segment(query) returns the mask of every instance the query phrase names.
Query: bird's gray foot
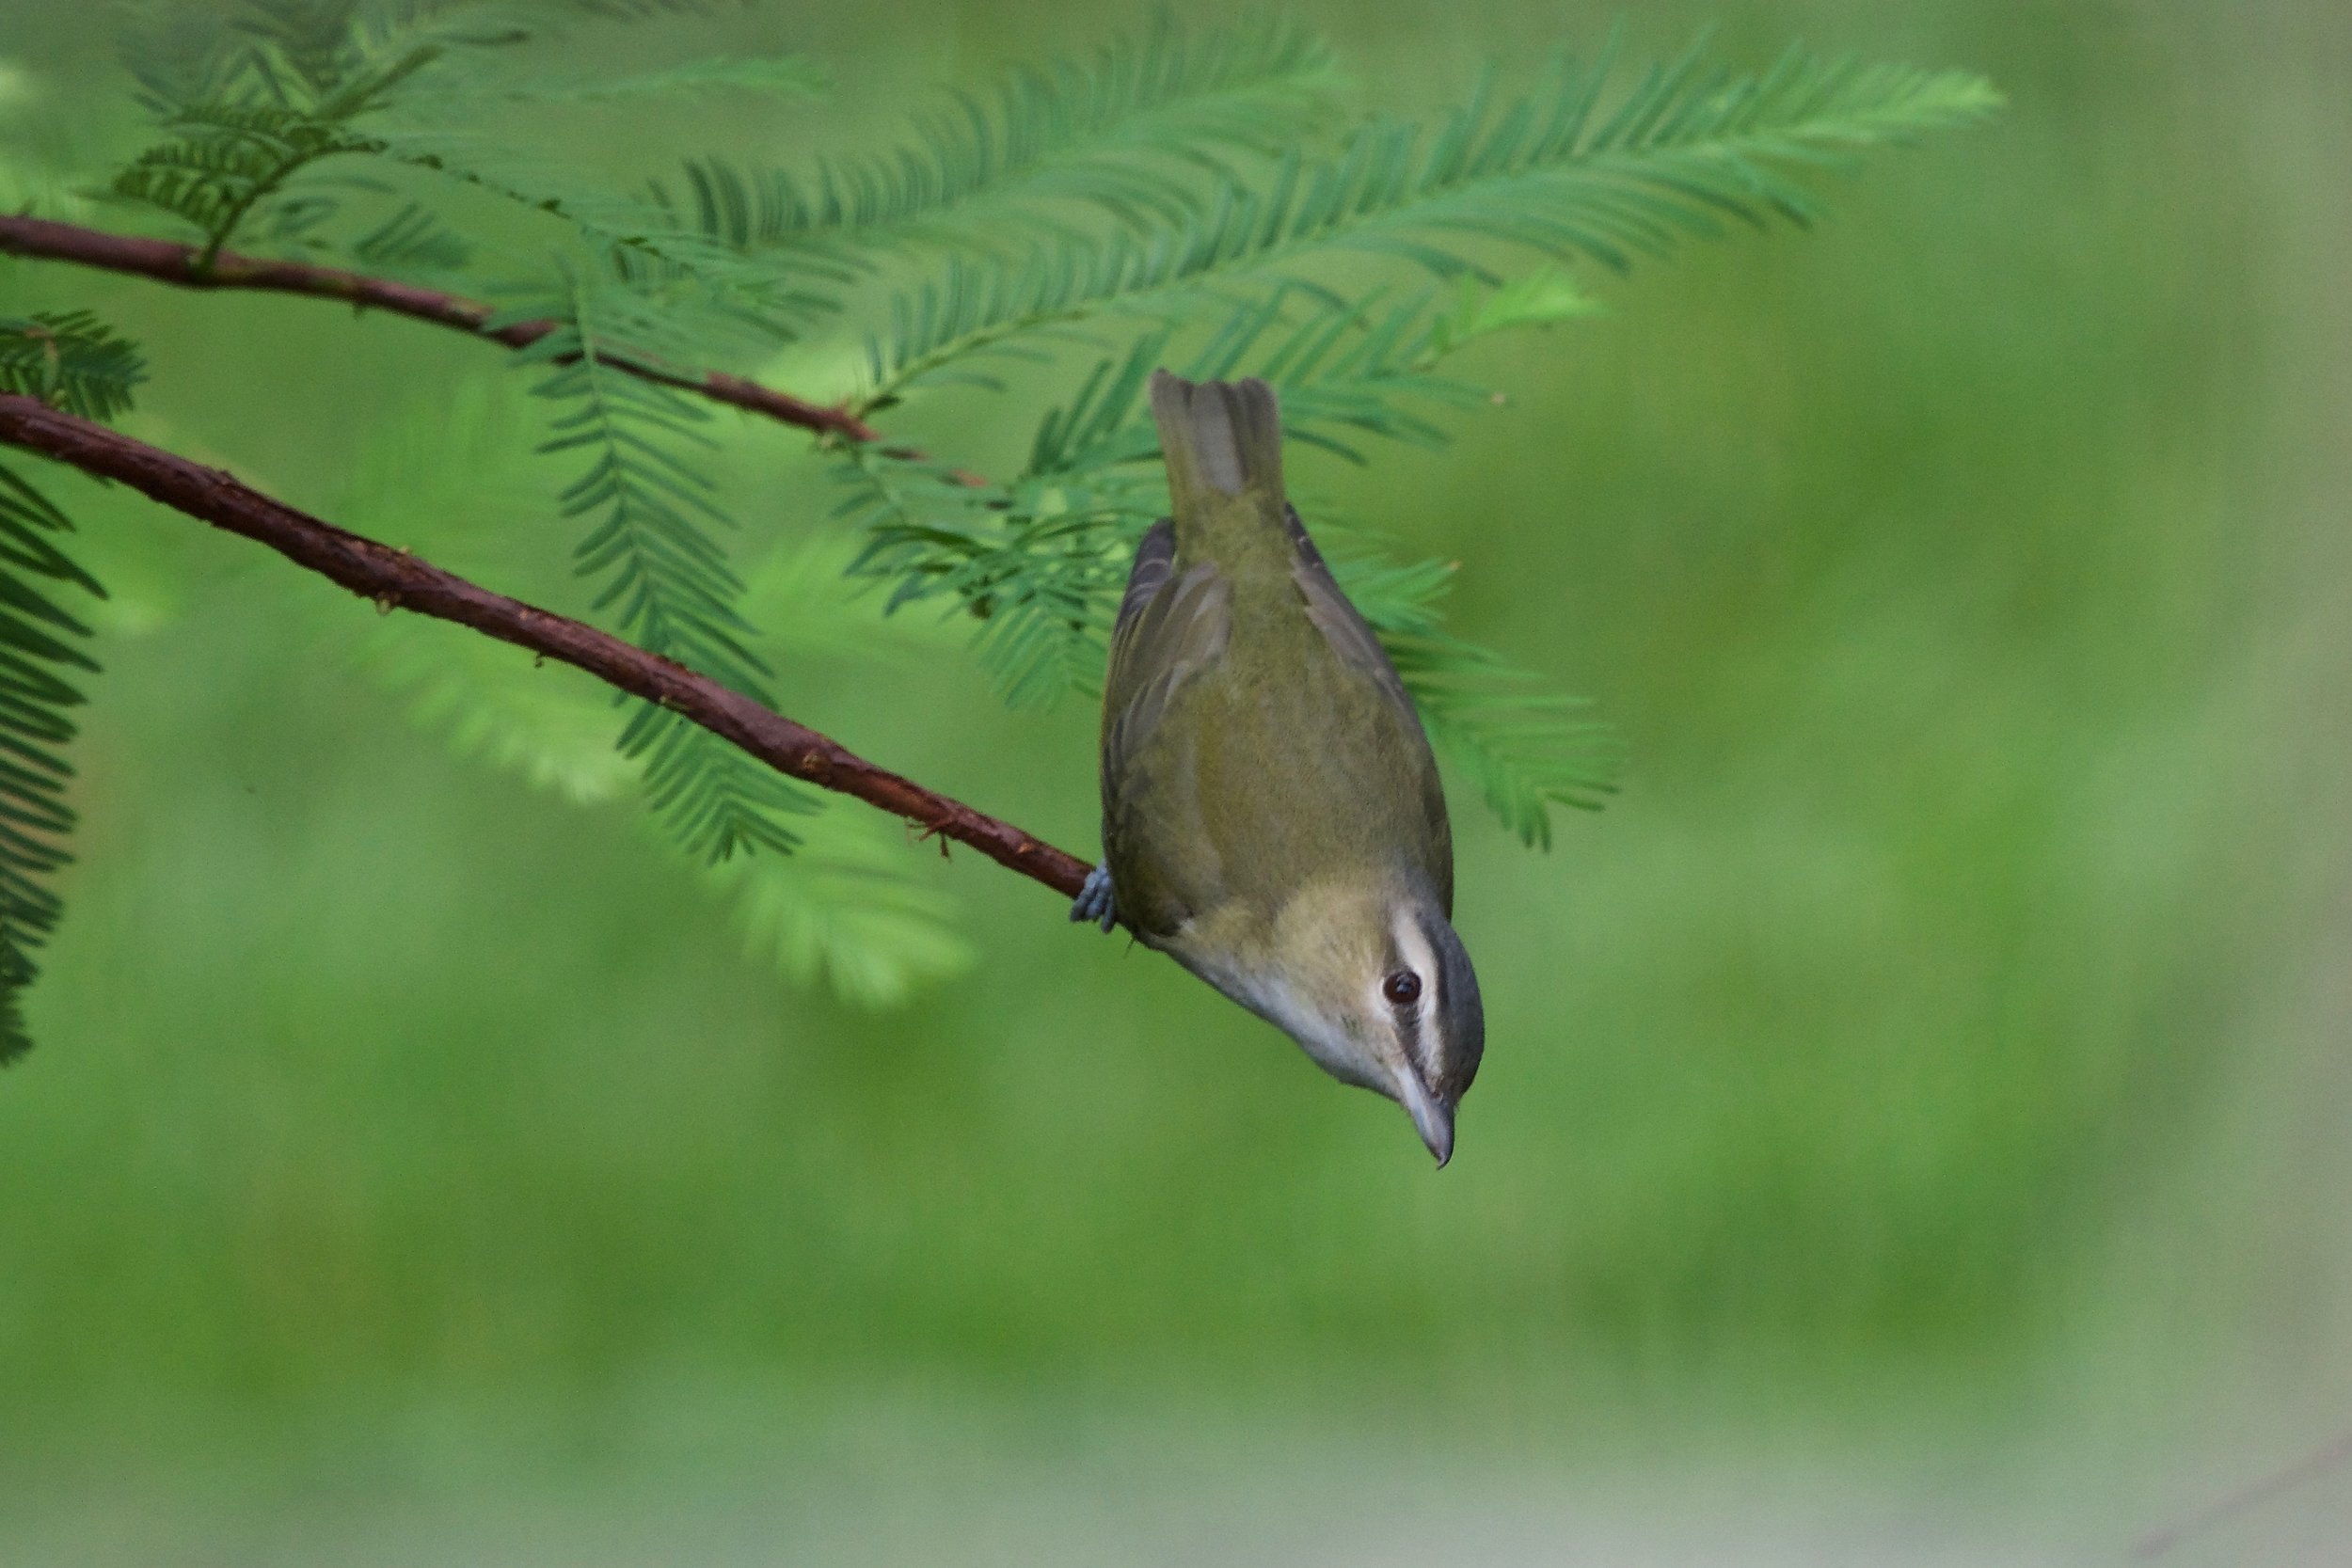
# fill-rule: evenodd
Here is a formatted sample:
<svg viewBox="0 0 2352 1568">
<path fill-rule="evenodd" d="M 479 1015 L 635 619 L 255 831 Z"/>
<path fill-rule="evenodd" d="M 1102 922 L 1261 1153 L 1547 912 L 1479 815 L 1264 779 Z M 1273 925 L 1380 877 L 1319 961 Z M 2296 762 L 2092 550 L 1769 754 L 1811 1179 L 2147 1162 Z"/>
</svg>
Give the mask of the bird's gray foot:
<svg viewBox="0 0 2352 1568">
<path fill-rule="evenodd" d="M 1072 907 L 1070 917 L 1072 922 L 1094 922 L 1106 933 L 1114 929 L 1117 920 L 1110 873 L 1106 863 L 1098 865 L 1090 872 Z"/>
</svg>

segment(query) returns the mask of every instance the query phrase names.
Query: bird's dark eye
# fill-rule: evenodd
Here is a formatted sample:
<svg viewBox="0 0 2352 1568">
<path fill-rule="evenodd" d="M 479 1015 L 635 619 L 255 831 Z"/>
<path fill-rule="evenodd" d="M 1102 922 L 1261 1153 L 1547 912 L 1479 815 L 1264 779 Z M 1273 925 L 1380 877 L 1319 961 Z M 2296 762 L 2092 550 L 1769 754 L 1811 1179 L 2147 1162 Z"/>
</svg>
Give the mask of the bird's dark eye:
<svg viewBox="0 0 2352 1568">
<path fill-rule="evenodd" d="M 1400 1007 L 1408 1006 L 1418 1000 L 1422 991 L 1422 981 L 1418 974 L 1409 970 L 1400 970 L 1388 975 L 1383 984 L 1383 993 L 1391 1004 Z"/>
</svg>

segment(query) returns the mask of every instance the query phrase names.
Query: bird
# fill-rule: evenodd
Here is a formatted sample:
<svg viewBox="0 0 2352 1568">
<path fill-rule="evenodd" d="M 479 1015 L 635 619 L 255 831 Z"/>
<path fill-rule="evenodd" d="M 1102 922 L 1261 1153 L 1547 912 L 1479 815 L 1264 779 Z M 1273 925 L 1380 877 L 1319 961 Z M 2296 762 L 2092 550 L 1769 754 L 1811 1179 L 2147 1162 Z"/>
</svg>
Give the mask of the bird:
<svg viewBox="0 0 2352 1568">
<path fill-rule="evenodd" d="M 1411 698 L 1375 635 L 1338 585 L 1284 489 L 1279 401 L 1264 380 L 1189 382 L 1161 369 L 1150 378 L 1150 399 L 1169 482 L 1170 512 L 1139 538 L 1110 641 L 1100 744 L 1103 856 L 1073 905 L 1071 919 L 1119 927 L 1290 1036 L 1326 1073 L 1397 1101 L 1441 1169 L 1453 1155 L 1457 1110 L 1483 1059 L 1485 1014 L 1475 971 L 1452 922 L 1454 883 L 1451 827 L 1436 760 Z"/>
</svg>

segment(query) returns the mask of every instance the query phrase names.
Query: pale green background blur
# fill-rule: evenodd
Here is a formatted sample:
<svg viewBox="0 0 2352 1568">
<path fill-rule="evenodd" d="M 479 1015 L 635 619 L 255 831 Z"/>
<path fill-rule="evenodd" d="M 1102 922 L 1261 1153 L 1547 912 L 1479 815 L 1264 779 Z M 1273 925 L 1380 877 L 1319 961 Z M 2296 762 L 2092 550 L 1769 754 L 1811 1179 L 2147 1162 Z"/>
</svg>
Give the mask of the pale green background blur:
<svg viewBox="0 0 2352 1568">
<path fill-rule="evenodd" d="M 360 665 L 377 618 L 254 548 L 121 499 L 71 491 L 117 593 L 83 747 L 81 866 L 33 1019 L 42 1049 L 0 1080 L 0 1562 L 2007 1563 L 2122 1561 L 2134 1536 L 2352 1426 L 2352 987 L 2347 987 L 2352 483 L 2352 16 L 2337 4 L 1670 4 L 1629 22 L 1638 53 L 1668 53 L 1713 20 L 1727 55 L 1758 64 L 1788 41 L 1990 73 L 2010 113 L 1835 182 L 1827 226 L 1706 246 L 1599 290 L 1612 314 L 1496 347 L 1477 369 L 1514 395 L 1443 454 L 1391 451 L 1368 475 L 1304 459 L 1311 484 L 1417 548 L 1461 558 L 1460 626 L 1601 703 L 1633 757 L 1622 800 L 1532 856 L 1461 800 L 1463 924 L 1489 1000 L 1490 1049 L 1453 1168 L 1434 1176 L 1392 1107 L 1329 1085 L 1280 1039 L 1154 957 L 1073 931 L 1045 895 L 968 856 L 931 868 L 965 908 L 977 964 L 899 1012 L 867 1014 L 781 979 L 621 804 L 580 810 L 452 747 Z M 8 308 L 91 304 L 148 343 L 156 377 L 134 428 L 333 515 L 388 421 L 429 420 L 499 363 L 448 335 L 295 302 L 198 298 L 26 264 L 0 269 Z M 659 134 L 797 154 L 885 134 L 932 88 L 1146 19 L 1095 3 L 770 8 L 659 44 L 805 49 L 836 73 L 828 104 L 659 119 Z M 882 668 L 812 659 L 779 682 L 787 710 L 948 791 L 1090 851 L 1090 714 L 1008 717 L 960 656 Z M 1323 0 L 1297 12 L 1333 35 L 1363 102 L 1443 103 L 1479 69 L 1600 37 L 1612 12 L 1513 0 Z M 5 132 L 104 159 L 131 130 L 89 5 L 7 0 Z M 2183 1545 L 2167 1562 L 2335 1562 L 2352 1536 L 2352 1479 L 2337 1470 Z M 832 498 L 799 438 L 746 429 L 773 477 L 754 520 L 759 544 L 820 534 Z M 946 400 L 903 426 L 983 465 L 1018 431 L 964 429 Z M 603 119 L 571 152 L 635 170 L 652 136 Z"/>
</svg>

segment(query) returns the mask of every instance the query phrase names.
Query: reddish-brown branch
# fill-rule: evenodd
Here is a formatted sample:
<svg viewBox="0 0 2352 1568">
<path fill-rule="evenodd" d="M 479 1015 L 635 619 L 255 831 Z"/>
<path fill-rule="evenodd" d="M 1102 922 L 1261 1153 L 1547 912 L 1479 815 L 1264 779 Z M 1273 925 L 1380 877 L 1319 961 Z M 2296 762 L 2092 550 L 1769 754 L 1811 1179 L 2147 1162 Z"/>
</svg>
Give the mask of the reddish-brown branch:
<svg viewBox="0 0 2352 1568">
<path fill-rule="evenodd" d="M 791 777 L 866 801 L 945 839 L 961 843 L 1069 897 L 1077 895 L 1088 873 L 1087 863 L 1009 825 L 857 756 L 835 742 L 692 672 L 583 624 L 486 590 L 407 553 L 348 532 L 262 495 L 230 477 L 24 397 L 0 394 L 0 440 L 124 484 L 196 519 L 261 543 L 375 604 L 444 619 L 574 666 L 624 691 L 669 708 Z"/>
<path fill-rule="evenodd" d="M 278 293 L 337 301 L 359 309 L 377 309 L 453 329 L 517 350 L 537 343 L 558 328 L 555 321 L 532 320 L 493 326 L 494 309 L 481 301 L 340 269 L 222 252 L 204 265 L 199 247 L 24 216 L 0 215 L 0 253 L 65 261 L 192 289 Z M 614 361 L 619 369 L 806 430 L 862 443 L 880 439 L 878 431 L 846 408 L 810 402 L 740 376 L 723 373 L 667 372 L 636 363 Z"/>
</svg>

